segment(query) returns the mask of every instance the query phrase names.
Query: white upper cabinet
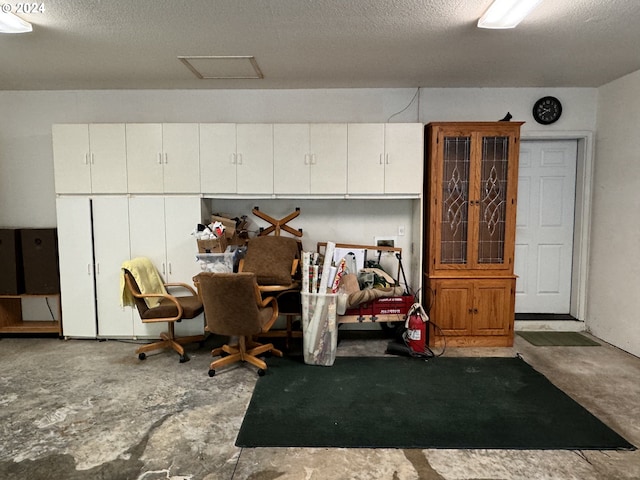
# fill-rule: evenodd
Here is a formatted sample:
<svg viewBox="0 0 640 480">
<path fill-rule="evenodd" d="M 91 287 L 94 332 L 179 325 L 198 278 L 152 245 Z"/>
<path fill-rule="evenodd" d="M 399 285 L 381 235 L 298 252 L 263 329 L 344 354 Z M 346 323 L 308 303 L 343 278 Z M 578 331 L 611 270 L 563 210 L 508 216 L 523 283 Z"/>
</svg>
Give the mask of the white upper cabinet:
<svg viewBox="0 0 640 480">
<path fill-rule="evenodd" d="M 205 194 L 233 194 L 237 193 L 236 180 L 236 166 L 237 160 L 236 137 L 236 125 L 231 123 L 223 124 L 200 124 L 200 176 L 201 192 Z"/>
<path fill-rule="evenodd" d="M 384 124 L 348 124 L 348 185 L 347 190 L 349 194 L 384 193 Z"/>
<path fill-rule="evenodd" d="M 422 193 L 423 177 L 423 124 L 348 124 L 348 194 L 405 194 L 418 195 Z"/>
<path fill-rule="evenodd" d="M 206 194 L 216 195 L 227 194 L 273 194 L 273 126 L 269 124 L 200 124 L 200 171 L 201 193 Z"/>
<path fill-rule="evenodd" d="M 236 158 L 237 194 L 273 194 L 273 162 L 274 158 L 273 147 L 273 124 L 236 124 L 237 151 Z"/>
<path fill-rule="evenodd" d="M 129 193 L 200 193 L 199 142 L 199 131 L 198 124 L 126 124 L 126 139 L 128 186 Z"/>
<path fill-rule="evenodd" d="M 398 124 L 385 124 L 385 183 L 384 194 L 421 194 L 423 187 L 424 142 L 422 124 Z"/>
<path fill-rule="evenodd" d="M 125 124 L 57 124 L 52 126 L 55 188 L 57 193 L 61 194 L 90 193 L 126 193 L 127 189 L 126 155 L 125 140 Z"/>
<path fill-rule="evenodd" d="M 276 124 L 274 128 L 274 194 L 346 194 L 347 156 L 347 124 Z"/>
</svg>

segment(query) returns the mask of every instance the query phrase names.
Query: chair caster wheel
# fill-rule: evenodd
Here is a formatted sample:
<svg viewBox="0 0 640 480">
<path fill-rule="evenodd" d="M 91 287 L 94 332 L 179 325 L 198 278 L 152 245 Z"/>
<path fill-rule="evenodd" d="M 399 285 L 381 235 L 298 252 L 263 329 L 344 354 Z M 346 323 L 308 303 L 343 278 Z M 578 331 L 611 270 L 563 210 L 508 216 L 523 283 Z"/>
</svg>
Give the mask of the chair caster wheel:
<svg viewBox="0 0 640 480">
<path fill-rule="evenodd" d="M 189 356 L 185 353 L 185 354 L 180 356 L 179 362 L 182 363 L 188 362 L 190 360 Z"/>
<path fill-rule="evenodd" d="M 143 352 L 142 352 L 138 354 L 138 359 L 141 360 L 141 361 L 146 359 L 146 354 Z"/>
<path fill-rule="evenodd" d="M 258 372 L 258 376 L 262 377 L 263 376 L 266 374 L 266 370 L 262 369 L 258 369 L 257 374 Z"/>
<path fill-rule="evenodd" d="M 215 371 L 214 369 L 210 369 L 208 372 L 209 377 L 213 377 L 215 375 Z"/>
</svg>

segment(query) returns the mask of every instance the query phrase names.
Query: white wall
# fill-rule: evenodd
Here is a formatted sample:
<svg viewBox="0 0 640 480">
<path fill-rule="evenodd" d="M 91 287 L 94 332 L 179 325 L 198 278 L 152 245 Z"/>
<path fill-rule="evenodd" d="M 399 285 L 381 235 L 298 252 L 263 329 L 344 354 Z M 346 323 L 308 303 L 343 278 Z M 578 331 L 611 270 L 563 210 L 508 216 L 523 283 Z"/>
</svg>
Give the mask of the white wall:
<svg viewBox="0 0 640 480">
<path fill-rule="evenodd" d="M 516 120 L 526 121 L 523 132 L 533 129 L 540 130 L 531 117 L 531 108 L 535 99 L 548 94 L 555 94 L 564 101 L 564 112 L 560 122 L 543 130 L 594 130 L 596 114 L 596 89 L 459 89 L 421 89 L 418 96 L 415 89 L 254 90 L 203 90 L 83 91 L 0 92 L 0 227 L 52 227 L 56 225 L 55 212 L 51 128 L 52 123 L 126 122 L 425 122 L 436 120 L 498 120 L 509 110 Z"/>
<path fill-rule="evenodd" d="M 599 88 L 598 115 L 593 192 L 593 207 L 587 321 L 587 325 L 595 335 L 635 355 L 640 356 L 640 319 L 637 301 L 640 288 L 640 264 L 637 247 L 640 243 L 640 226 L 638 214 L 640 210 L 640 151 L 638 147 L 638 129 L 640 125 L 640 70 Z"/>
</svg>

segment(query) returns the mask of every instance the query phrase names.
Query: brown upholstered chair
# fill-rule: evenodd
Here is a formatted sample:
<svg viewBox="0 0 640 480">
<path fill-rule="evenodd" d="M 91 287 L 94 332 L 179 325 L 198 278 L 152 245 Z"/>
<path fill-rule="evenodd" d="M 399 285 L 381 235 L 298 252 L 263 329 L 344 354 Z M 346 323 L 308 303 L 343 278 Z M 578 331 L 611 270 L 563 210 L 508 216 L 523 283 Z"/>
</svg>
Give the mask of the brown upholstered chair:
<svg viewBox="0 0 640 480">
<path fill-rule="evenodd" d="M 217 368 L 237 362 L 248 362 L 258 367 L 258 375 L 264 375 L 268 365 L 257 356 L 269 352 L 281 357 L 283 353 L 271 344 L 261 344 L 254 341 L 254 337 L 269 330 L 278 316 L 278 306 L 274 297 L 262 298 L 256 280 L 256 275 L 252 273 L 219 273 L 204 272 L 193 277 L 204 306 L 207 329 L 211 333 L 238 338 L 237 341 L 212 350 L 212 356 L 223 356 L 210 364 L 209 376 L 214 376 Z"/>
<path fill-rule="evenodd" d="M 301 316 L 301 302 L 300 295 L 301 285 L 299 268 L 301 245 L 299 241 L 291 237 L 273 236 L 259 236 L 249 240 L 244 258 L 240 260 L 238 270 L 242 272 L 252 272 L 256 274 L 257 282 L 263 295 L 273 295 L 277 300 L 280 314 L 286 318 L 286 329 L 266 332 L 260 336 L 267 337 L 286 337 L 286 348 L 288 349 L 292 337 L 301 337 L 303 332 L 293 330 L 293 319 Z"/>
<path fill-rule="evenodd" d="M 144 361 L 147 352 L 158 349 L 172 349 L 180 355 L 180 363 L 187 362 L 189 358 L 182 345 L 204 341 L 204 335 L 180 337 L 175 337 L 175 322 L 198 317 L 204 310 L 202 303 L 194 288 L 184 283 L 164 283 L 164 287 L 180 287 L 189 291 L 190 295 L 186 296 L 176 296 L 166 293 L 142 293 L 132 273 L 128 269 L 123 269 L 124 278 L 126 287 L 133 297 L 138 312 L 143 323 L 151 323 L 166 322 L 168 326 L 167 331 L 160 334 L 161 341 L 143 345 L 136 349 L 139 359 Z M 154 298 L 159 299 L 159 305 L 150 308 L 144 298 Z"/>
</svg>

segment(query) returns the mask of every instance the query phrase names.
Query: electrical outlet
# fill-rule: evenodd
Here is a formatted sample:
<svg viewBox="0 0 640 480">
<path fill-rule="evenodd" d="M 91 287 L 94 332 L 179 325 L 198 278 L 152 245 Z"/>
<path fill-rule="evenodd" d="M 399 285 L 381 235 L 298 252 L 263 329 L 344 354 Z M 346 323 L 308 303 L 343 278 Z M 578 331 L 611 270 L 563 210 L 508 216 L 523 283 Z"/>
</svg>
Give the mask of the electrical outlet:
<svg viewBox="0 0 640 480">
<path fill-rule="evenodd" d="M 404 236 L 405 234 L 405 227 L 404 225 L 400 225 L 399 227 L 398 225 L 398 236 Z"/>
</svg>

